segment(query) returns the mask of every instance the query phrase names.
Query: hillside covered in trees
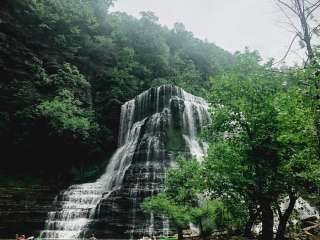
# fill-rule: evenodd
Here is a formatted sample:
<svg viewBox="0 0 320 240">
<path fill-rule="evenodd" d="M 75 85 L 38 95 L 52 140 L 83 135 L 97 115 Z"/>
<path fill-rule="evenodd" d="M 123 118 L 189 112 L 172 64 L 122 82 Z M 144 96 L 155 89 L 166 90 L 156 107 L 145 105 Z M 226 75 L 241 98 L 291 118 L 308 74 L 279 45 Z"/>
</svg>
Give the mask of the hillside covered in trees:
<svg viewBox="0 0 320 240">
<path fill-rule="evenodd" d="M 2 163 L 6 170 L 18 171 L 23 170 L 56 174 L 63 172 L 69 176 L 70 168 L 76 168 L 78 175 L 85 174 L 78 171 L 90 162 L 90 166 L 98 165 L 105 160 L 113 151 L 117 142 L 118 127 L 121 104 L 146 89 L 166 83 L 180 86 L 194 93 L 199 93 L 211 85 L 209 78 L 227 69 L 232 62 L 232 55 L 213 44 L 197 39 L 180 24 L 176 24 L 172 30 L 160 25 L 156 16 L 150 12 L 142 12 L 140 20 L 123 13 L 108 13 L 112 0 L 82 1 L 74 0 L 70 1 L 54 0 L 50 1 L 6 0 L 1 3 L 0 16 L 1 20 L 0 63 L 1 78 L 0 95 L 0 122 L 1 128 L 0 137 L 1 145 L 4 150 Z"/>
</svg>

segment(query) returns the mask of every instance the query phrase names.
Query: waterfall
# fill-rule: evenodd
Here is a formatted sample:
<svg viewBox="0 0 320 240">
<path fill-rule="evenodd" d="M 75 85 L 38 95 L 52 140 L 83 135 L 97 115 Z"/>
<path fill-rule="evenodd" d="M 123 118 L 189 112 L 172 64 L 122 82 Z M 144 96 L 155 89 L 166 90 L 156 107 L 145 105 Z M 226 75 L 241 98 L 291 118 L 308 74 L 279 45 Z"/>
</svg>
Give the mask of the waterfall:
<svg viewBox="0 0 320 240">
<path fill-rule="evenodd" d="M 144 198 L 156 194 L 161 190 L 165 174 L 165 169 L 175 163 L 175 156 L 182 154 L 196 157 L 200 162 L 206 150 L 206 145 L 199 140 L 199 132 L 201 127 L 209 122 L 209 116 L 207 111 L 208 105 L 203 99 L 194 96 L 177 87 L 169 85 L 165 85 L 150 89 L 142 93 L 135 98 L 125 103 L 121 108 L 120 124 L 118 142 L 118 147 L 109 162 L 104 174 L 93 183 L 89 183 L 73 185 L 58 195 L 54 203 L 57 207 L 57 211 L 49 212 L 45 225 L 45 230 L 41 231 L 41 238 L 62 239 L 72 239 L 85 237 L 91 232 L 97 232 L 102 237 L 120 238 L 124 236 L 132 237 L 145 234 L 169 234 L 170 224 L 168 220 L 162 216 L 143 213 L 139 207 Z"/>
<path fill-rule="evenodd" d="M 124 125 L 119 147 L 114 154 L 109 163 L 104 174 L 94 183 L 90 183 L 74 185 L 70 187 L 65 191 L 61 193 L 60 203 L 62 203 L 61 210 L 54 212 L 49 212 L 45 230 L 41 232 L 41 237 L 45 238 L 64 239 L 71 239 L 78 238 L 83 230 L 92 220 L 97 206 L 100 200 L 108 196 L 111 192 L 120 187 L 126 168 L 130 165 L 130 161 L 133 155 L 141 128 L 144 122 L 144 119 L 135 123 L 130 127 L 130 123 L 132 123 L 132 102 L 129 102 L 124 105 L 125 111 L 122 111 L 121 119 Z"/>
</svg>

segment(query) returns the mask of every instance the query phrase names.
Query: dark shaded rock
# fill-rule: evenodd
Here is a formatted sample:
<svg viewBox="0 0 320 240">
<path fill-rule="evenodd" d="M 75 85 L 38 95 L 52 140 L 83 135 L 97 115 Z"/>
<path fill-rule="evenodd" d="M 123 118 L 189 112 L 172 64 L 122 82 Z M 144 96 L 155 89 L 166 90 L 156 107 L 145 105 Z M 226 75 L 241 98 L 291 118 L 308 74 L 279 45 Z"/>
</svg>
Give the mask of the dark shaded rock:
<svg viewBox="0 0 320 240">
<path fill-rule="evenodd" d="M 182 99 L 177 98 L 173 98 L 171 102 L 170 108 L 171 108 L 172 117 L 175 121 L 173 123 L 173 127 L 176 128 L 181 129 L 183 126 L 182 117 L 181 113 L 183 113 L 184 109 L 184 103 Z"/>
<path fill-rule="evenodd" d="M 301 222 L 302 222 L 302 226 L 303 228 L 308 227 L 312 225 L 319 220 L 318 219 L 316 216 L 312 216 L 305 219 L 302 219 Z"/>
<path fill-rule="evenodd" d="M 50 184 L 43 183 L 43 184 L 24 186 L 18 187 L 5 184 L 0 184 L 0 238 L 11 238 L 13 239 L 16 233 L 23 234 L 27 236 L 40 234 L 38 233 L 44 226 L 44 222 L 47 216 L 48 211 L 52 211 L 55 207 L 52 203 L 56 195 L 60 189 Z"/>
</svg>

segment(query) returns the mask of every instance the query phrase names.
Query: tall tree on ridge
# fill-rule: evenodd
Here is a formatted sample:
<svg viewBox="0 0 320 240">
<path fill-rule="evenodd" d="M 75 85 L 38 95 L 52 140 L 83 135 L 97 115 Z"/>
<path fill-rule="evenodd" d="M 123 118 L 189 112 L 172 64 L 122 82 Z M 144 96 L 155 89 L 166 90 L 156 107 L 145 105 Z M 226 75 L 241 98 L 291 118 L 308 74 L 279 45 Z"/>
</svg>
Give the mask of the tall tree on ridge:
<svg viewBox="0 0 320 240">
<path fill-rule="evenodd" d="M 306 94 L 308 99 L 310 99 L 310 106 L 314 113 L 314 124 L 316 128 L 317 136 L 317 145 L 318 159 L 320 159 L 320 103 L 319 105 L 320 97 L 320 73 L 318 60 L 316 49 L 318 46 L 314 45 L 314 41 L 315 37 L 320 38 L 320 20 L 315 18 L 315 15 L 320 12 L 320 0 L 275 0 L 279 8 L 288 20 L 288 23 L 295 33 L 295 35 L 292 40 L 285 55 L 278 63 L 282 62 L 290 52 L 294 42 L 295 42 L 298 37 L 302 46 L 306 48 L 306 53 L 307 59 L 305 63 L 304 71 L 302 71 L 304 76 L 303 88 L 306 88 Z"/>
<path fill-rule="evenodd" d="M 315 35 L 320 35 L 320 24 L 318 20 L 314 18 L 314 14 L 320 9 L 320 0 L 275 0 L 278 6 L 288 20 L 288 23 L 295 33 L 296 33 L 289 47 L 287 52 L 284 57 L 281 61 L 285 59 L 290 51 L 293 44 L 298 37 L 303 44 L 304 44 L 307 50 L 307 56 L 309 61 L 312 61 L 315 55 L 312 41 Z"/>
</svg>

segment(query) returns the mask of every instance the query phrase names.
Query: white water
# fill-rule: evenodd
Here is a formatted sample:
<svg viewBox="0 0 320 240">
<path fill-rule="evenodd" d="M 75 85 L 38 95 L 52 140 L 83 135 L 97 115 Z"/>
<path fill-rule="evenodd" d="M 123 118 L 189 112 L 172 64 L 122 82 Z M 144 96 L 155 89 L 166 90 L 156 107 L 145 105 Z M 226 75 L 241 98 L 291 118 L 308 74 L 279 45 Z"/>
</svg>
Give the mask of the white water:
<svg viewBox="0 0 320 240">
<path fill-rule="evenodd" d="M 48 212 L 48 218 L 46 221 L 45 231 L 41 231 L 40 236 L 44 238 L 63 239 L 72 239 L 79 238 L 81 233 L 93 220 L 94 214 L 97 212 L 96 208 L 101 200 L 108 197 L 113 191 L 121 187 L 121 184 L 126 170 L 130 165 L 131 160 L 136 147 L 141 128 L 143 126 L 145 119 L 144 119 L 133 124 L 134 105 L 132 100 L 126 103 L 126 104 L 122 106 L 121 121 L 121 125 L 122 125 L 119 137 L 119 142 L 120 146 L 116 151 L 110 160 L 105 172 L 96 182 L 75 185 L 71 186 L 61 194 L 62 202 L 61 211 Z"/>
<path fill-rule="evenodd" d="M 182 117 L 183 124 L 182 128 L 187 150 L 200 161 L 206 150 L 206 145 L 199 140 L 198 136 L 200 127 L 208 122 L 209 118 L 207 110 L 208 107 L 204 100 L 187 93 L 181 89 L 171 86 L 162 86 L 155 89 L 156 93 L 153 96 L 151 91 L 145 91 L 134 99 L 124 104 L 121 109 L 119 136 L 118 143 L 119 147 L 110 160 L 104 174 L 98 179 L 92 183 L 79 184 L 71 186 L 57 197 L 55 205 L 61 204 L 59 211 L 49 212 L 46 222 L 45 230 L 40 234 L 42 238 L 61 239 L 72 239 L 81 238 L 90 227 L 90 223 L 94 223 L 95 215 L 99 213 L 99 203 L 104 199 L 108 198 L 111 193 L 121 188 L 124 177 L 131 164 L 132 159 L 134 154 L 137 149 L 142 128 L 144 128 L 144 140 L 147 144 L 147 153 L 145 161 L 146 166 L 152 165 L 156 166 L 161 164 L 153 161 L 156 159 L 165 159 L 163 155 L 164 143 L 160 142 L 160 137 L 164 130 L 163 127 L 166 121 L 169 128 L 172 123 L 171 101 L 179 99 L 184 103 Z M 142 188 L 138 180 L 130 192 L 130 198 L 132 199 L 133 217 L 133 224 L 132 233 L 136 230 L 135 221 L 135 216 L 136 200 L 138 193 Z M 148 221 L 146 232 L 151 235 L 155 231 L 154 226 L 154 215 L 151 213 Z M 158 173 L 154 169 L 152 173 L 152 183 L 150 183 L 151 193 L 157 193 L 160 189 L 154 187 L 155 178 Z M 169 221 L 163 217 L 163 233 L 168 235 L 170 227 Z M 150 111 L 150 106 L 155 106 L 155 112 Z M 149 180 L 149 175 L 144 177 Z M 140 175 L 145 173 L 139 172 Z"/>
<path fill-rule="evenodd" d="M 168 235 L 170 230 L 170 225 L 168 220 L 163 216 L 161 230 L 155 228 L 159 228 L 156 222 L 155 216 L 152 212 L 142 225 L 136 227 L 136 217 L 137 199 L 143 191 L 147 191 L 152 195 L 158 193 L 160 190 L 156 183 L 156 177 L 163 173 L 159 172 L 159 166 L 161 169 L 162 160 L 167 158 L 162 155 L 164 152 L 165 144 L 161 137 L 168 128 L 172 128 L 175 121 L 181 120 L 182 124 L 181 128 L 182 136 L 185 141 L 186 147 L 186 151 L 190 153 L 198 159 L 201 160 L 205 152 L 204 148 L 206 145 L 199 141 L 199 127 L 209 122 L 209 116 L 207 110 L 208 106 L 203 99 L 199 98 L 187 93 L 181 89 L 175 87 L 163 86 L 157 88 L 153 96 L 149 90 L 136 97 L 136 117 L 141 118 L 147 111 L 149 115 L 144 131 L 143 139 L 147 146 L 147 152 L 145 158 L 145 166 L 152 170 L 146 173 L 140 171 L 137 175 L 142 179 L 151 179 L 149 184 L 145 185 L 145 182 L 137 180 L 130 192 L 130 197 L 133 210 L 132 216 L 133 220 L 132 228 L 130 232 L 133 239 L 133 233 L 138 232 L 151 236 L 156 232 L 160 230 L 163 235 Z M 172 107 L 171 105 L 173 101 L 179 101 L 183 103 L 183 106 L 179 106 L 180 119 L 173 119 Z M 154 111 L 148 112 L 148 106 L 154 106 Z"/>
<path fill-rule="evenodd" d="M 187 144 L 190 152 L 192 156 L 196 157 L 197 160 L 201 162 L 203 157 L 207 150 L 207 144 L 199 140 L 199 130 L 198 128 L 207 124 L 210 118 L 208 112 L 208 104 L 202 99 L 185 92 L 183 92 L 184 101 L 185 105 L 185 109 L 183 115 L 184 129 L 187 129 L 187 133 L 182 135 Z"/>
</svg>

